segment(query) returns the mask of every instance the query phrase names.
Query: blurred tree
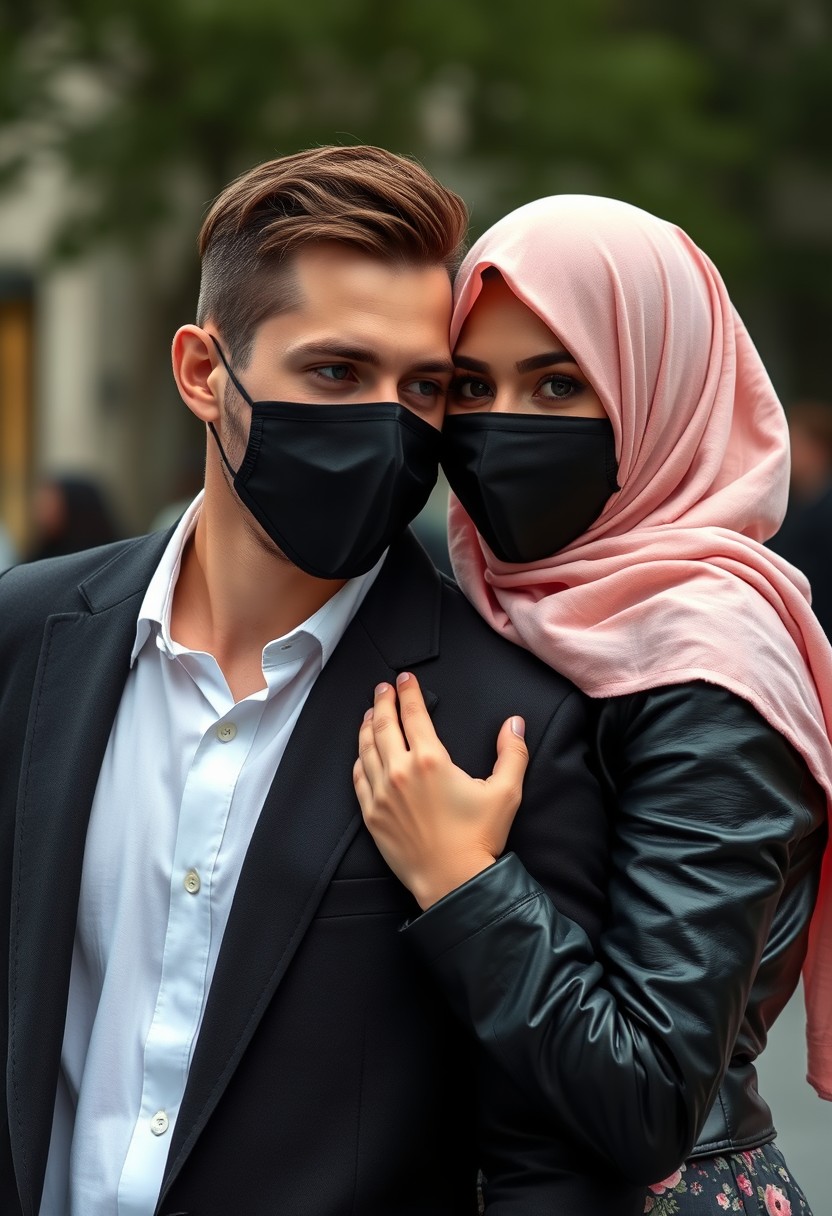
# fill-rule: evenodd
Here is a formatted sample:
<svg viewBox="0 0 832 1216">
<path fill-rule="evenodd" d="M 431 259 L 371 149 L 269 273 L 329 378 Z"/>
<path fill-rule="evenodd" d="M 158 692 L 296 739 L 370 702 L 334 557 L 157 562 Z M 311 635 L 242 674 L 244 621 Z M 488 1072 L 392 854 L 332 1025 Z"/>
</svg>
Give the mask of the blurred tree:
<svg viewBox="0 0 832 1216">
<path fill-rule="evenodd" d="M 754 234 L 755 260 L 740 277 L 738 297 L 751 315 L 762 303 L 759 295 L 768 292 L 768 341 L 780 349 L 792 395 L 830 395 L 828 336 L 832 327 L 832 145 L 829 138 L 829 117 L 832 112 L 832 10 L 826 0 L 731 0 L 700 0 L 694 5 L 669 5 L 660 0 L 618 0 L 618 24 L 628 34 L 658 29 L 687 47 L 697 60 L 709 63 L 709 84 L 701 99 L 714 123 L 751 133 L 750 153 L 725 163 L 721 172 L 724 204 Z"/>
<path fill-rule="evenodd" d="M 432 162 L 454 160 L 470 165 L 485 189 L 482 222 L 533 193 L 569 184 L 635 195 L 661 209 L 690 211 L 691 183 L 699 182 L 698 212 L 713 232 L 739 240 L 744 230 L 725 207 L 714 171 L 751 153 L 748 130 L 713 119 L 702 105 L 713 85 L 708 62 L 674 34 L 616 26 L 614 0 L 564 0 L 556 6 L 521 0 L 507 6 L 500 0 L 398 0 L 394 5 L 376 0 L 322 0 L 306 5 L 280 0 L 159 0 L 3 0 L 14 39 L 1 77 L 0 120 L 37 118 L 45 144 L 65 161 L 83 192 L 58 234 L 58 250 L 71 252 L 110 234 L 135 244 L 192 203 L 194 185 L 207 200 L 236 172 L 266 156 L 317 142 L 363 140 L 408 150 Z M 23 164 L 19 145 L 2 163 L 7 176 Z M 25 154 L 36 154 L 39 140 L 29 140 Z"/>
<path fill-rule="evenodd" d="M 800 316 L 805 302 L 828 322 L 832 305 L 829 230 L 825 211 L 808 233 L 802 191 L 807 182 L 820 198 L 829 179 L 829 151 L 812 116 L 830 113 L 830 42 L 820 0 L 737 0 L 670 7 L 661 0 L 512 0 L 349 0 L 118 0 L 0 0 L 0 186 L 16 181 L 35 157 L 51 156 L 65 164 L 72 187 L 54 245 L 57 254 L 79 253 L 107 239 L 132 252 L 144 281 L 148 327 L 137 339 L 137 366 L 147 369 L 136 391 L 133 461 L 156 449 L 172 409 L 147 405 L 171 396 L 159 357 L 174 326 L 192 315 L 196 283 L 195 234 L 207 203 L 230 178 L 256 161 L 315 143 L 371 141 L 416 155 L 471 202 L 475 233 L 506 210 L 541 193 L 568 190 L 616 194 L 678 221 L 712 254 L 738 295 L 766 316 L 756 288 L 765 279 L 777 303 L 776 316 Z M 807 335 L 819 338 L 808 323 L 793 335 L 801 367 L 819 363 Z"/>
</svg>

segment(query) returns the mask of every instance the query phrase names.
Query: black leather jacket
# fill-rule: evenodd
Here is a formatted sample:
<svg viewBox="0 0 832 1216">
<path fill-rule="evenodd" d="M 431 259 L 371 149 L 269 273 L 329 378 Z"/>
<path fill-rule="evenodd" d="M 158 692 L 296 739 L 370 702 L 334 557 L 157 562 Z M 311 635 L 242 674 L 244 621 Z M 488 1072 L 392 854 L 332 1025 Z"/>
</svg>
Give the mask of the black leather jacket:
<svg viewBox="0 0 832 1216">
<path fill-rule="evenodd" d="M 627 1179 L 648 1184 L 666 1177 L 688 1156 L 761 1145 L 775 1136 L 769 1109 L 757 1091 L 754 1060 L 765 1045 L 767 1032 L 798 983 L 827 833 L 825 798 L 796 752 L 749 704 L 720 687 L 698 682 L 594 702 L 599 775 L 610 799 L 611 851 L 608 916 L 598 943 L 560 912 L 533 878 L 535 858 L 509 855 L 431 908 L 406 928 L 458 1012 L 534 1104 Z"/>
</svg>

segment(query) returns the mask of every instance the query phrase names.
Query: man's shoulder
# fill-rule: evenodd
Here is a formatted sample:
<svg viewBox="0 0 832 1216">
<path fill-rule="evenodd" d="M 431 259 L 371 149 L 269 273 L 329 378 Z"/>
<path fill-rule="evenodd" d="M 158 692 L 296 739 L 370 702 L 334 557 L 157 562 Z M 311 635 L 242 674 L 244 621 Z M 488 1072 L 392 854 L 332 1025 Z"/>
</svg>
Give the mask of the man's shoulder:
<svg viewBox="0 0 832 1216">
<path fill-rule="evenodd" d="M 139 557 L 148 547 L 153 547 L 154 536 L 144 536 L 121 541 L 63 556 L 17 565 L 0 574 L 0 629 L 4 634 L 16 622 L 32 622 L 57 613 L 79 611 L 86 606 L 81 586 L 121 561 L 130 564 L 133 556 Z"/>
<path fill-rule="evenodd" d="M 432 655 L 430 662 L 442 671 L 444 677 L 471 692 L 489 679 L 491 683 L 491 700 L 501 680 L 507 690 L 516 690 L 519 685 L 540 689 L 551 701 L 552 693 L 578 692 L 572 682 L 525 649 L 498 634 L 477 612 L 454 580 L 437 569 L 415 537 L 407 532 L 392 549 L 379 577 L 362 607 L 361 615 L 375 643 L 392 667 L 399 667 L 402 660 L 413 661 L 408 655 Z"/>
<path fill-rule="evenodd" d="M 534 688 L 549 696 L 556 694 L 562 696 L 578 690 L 568 678 L 527 650 L 497 633 L 479 614 L 454 581 L 442 575 L 442 624 L 441 653 L 450 653 L 455 663 L 471 667 L 486 666 L 492 681 L 503 679 L 515 687 L 519 682 L 529 689 Z"/>
</svg>

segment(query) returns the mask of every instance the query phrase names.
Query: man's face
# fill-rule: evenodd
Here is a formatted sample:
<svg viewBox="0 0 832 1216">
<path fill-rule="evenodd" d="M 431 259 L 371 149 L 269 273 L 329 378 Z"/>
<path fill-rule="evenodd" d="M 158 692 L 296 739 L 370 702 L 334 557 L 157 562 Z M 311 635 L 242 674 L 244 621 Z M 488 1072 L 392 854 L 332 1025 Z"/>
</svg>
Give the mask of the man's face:
<svg viewBox="0 0 832 1216">
<path fill-rule="evenodd" d="M 293 309 L 268 319 L 257 328 L 248 364 L 234 369 L 253 400 L 275 400 L 314 404 L 359 404 L 371 402 L 398 402 L 437 428 L 441 428 L 452 370 L 448 337 L 452 291 L 446 270 L 440 266 L 416 268 L 385 263 L 344 246 L 322 242 L 298 253 L 292 262 L 298 301 Z M 248 408 L 231 389 L 226 425 L 229 459 L 236 466 L 242 458 L 248 431 Z M 224 378 L 226 374 L 220 365 L 213 374 Z"/>
</svg>

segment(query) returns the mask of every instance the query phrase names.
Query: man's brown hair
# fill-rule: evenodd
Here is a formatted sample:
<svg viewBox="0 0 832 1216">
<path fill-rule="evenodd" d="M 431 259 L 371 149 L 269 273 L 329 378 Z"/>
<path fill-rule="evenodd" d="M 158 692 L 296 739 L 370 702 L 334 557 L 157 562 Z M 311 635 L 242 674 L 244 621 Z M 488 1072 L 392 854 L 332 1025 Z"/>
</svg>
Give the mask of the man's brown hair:
<svg viewBox="0 0 832 1216">
<path fill-rule="evenodd" d="M 461 260 L 468 219 L 464 202 L 414 161 L 372 146 L 325 146 L 266 162 L 241 175 L 218 196 L 205 219 L 198 239 L 203 270 L 196 321 L 202 326 L 209 318 L 219 329 L 234 363 L 245 366 L 256 327 L 268 317 L 292 307 L 297 298 L 291 274 L 291 256 L 310 241 L 334 241 L 354 247 L 382 260 L 417 266 L 444 265 L 452 275 Z"/>
</svg>

